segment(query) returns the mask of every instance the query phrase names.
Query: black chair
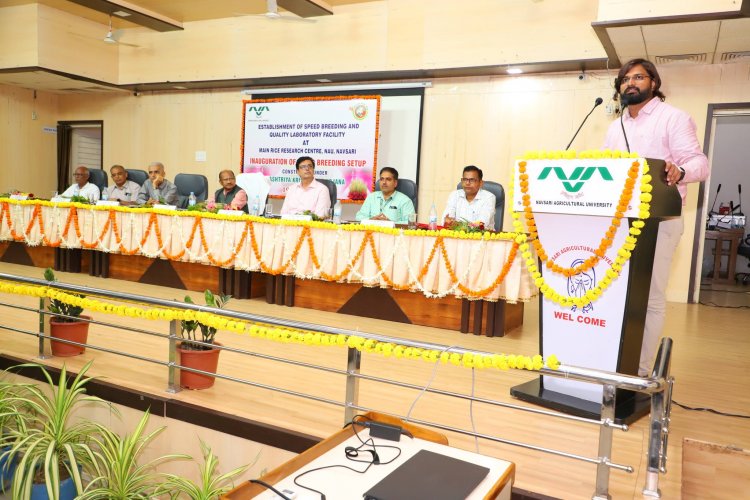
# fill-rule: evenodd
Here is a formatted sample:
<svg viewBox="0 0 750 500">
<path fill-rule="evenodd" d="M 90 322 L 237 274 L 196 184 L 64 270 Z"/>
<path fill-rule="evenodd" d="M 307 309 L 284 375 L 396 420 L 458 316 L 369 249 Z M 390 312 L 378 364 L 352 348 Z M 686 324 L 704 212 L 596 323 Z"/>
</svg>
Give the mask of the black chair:
<svg viewBox="0 0 750 500">
<path fill-rule="evenodd" d="M 486 190 L 494 195 L 496 199 L 495 207 L 494 226 L 494 231 L 502 231 L 504 214 L 505 195 L 503 186 L 499 183 L 492 181 L 484 181 L 482 189 Z M 457 189 L 463 189 L 462 184 L 460 181 L 457 185 Z"/>
<path fill-rule="evenodd" d="M 748 235 L 738 248 L 738 255 L 746 258 L 749 260 L 748 267 L 750 267 L 750 235 Z M 735 279 L 738 284 L 746 285 L 750 284 L 750 272 L 739 272 L 735 274 Z"/>
<path fill-rule="evenodd" d="M 419 211 L 418 210 L 418 187 L 416 183 L 412 180 L 403 178 L 399 178 L 396 190 L 409 197 L 413 203 L 415 212 Z M 380 192 L 380 184 L 376 179 L 375 186 L 375 190 Z"/>
<path fill-rule="evenodd" d="M 178 208 L 187 208 L 190 192 L 194 193 L 197 202 L 201 202 L 206 200 L 208 196 L 209 185 L 206 176 L 199 174 L 177 174 L 174 179 L 174 183 L 177 188 L 178 196 L 178 200 L 177 204 Z"/>
<path fill-rule="evenodd" d="M 148 174 L 146 171 L 138 169 L 126 169 L 126 170 L 128 176 L 128 180 L 135 182 L 142 186 L 144 182 L 148 179 Z"/>
<path fill-rule="evenodd" d="M 95 185 L 99 188 L 101 194 L 108 186 L 108 178 L 107 174 L 104 170 L 100 169 L 89 169 L 89 182 Z"/>
<path fill-rule="evenodd" d="M 330 201 L 331 203 L 330 207 L 332 210 L 337 200 L 337 187 L 335 183 L 331 180 L 327 179 L 316 179 L 317 181 L 325 185 L 328 189 L 330 197 Z"/>
</svg>

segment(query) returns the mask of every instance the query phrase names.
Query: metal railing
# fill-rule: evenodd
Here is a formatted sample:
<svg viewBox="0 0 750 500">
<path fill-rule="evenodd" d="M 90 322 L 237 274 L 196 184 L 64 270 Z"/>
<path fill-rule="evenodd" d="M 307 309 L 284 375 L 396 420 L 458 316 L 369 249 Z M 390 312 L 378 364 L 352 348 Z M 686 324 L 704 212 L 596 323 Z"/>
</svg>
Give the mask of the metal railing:
<svg viewBox="0 0 750 500">
<path fill-rule="evenodd" d="M 218 373 L 214 374 L 180 365 L 177 361 L 177 344 L 181 340 L 179 320 L 170 320 L 167 334 L 99 321 L 90 320 L 95 324 L 163 338 L 168 341 L 169 357 L 165 361 L 89 344 L 84 344 L 56 338 L 56 342 L 71 344 L 168 367 L 167 392 L 176 392 L 180 390 L 177 380 L 177 370 L 193 372 L 344 408 L 344 423 L 350 422 L 357 412 L 376 410 L 359 404 L 360 380 L 391 385 L 533 414 L 599 426 L 597 457 L 589 457 L 458 428 L 435 422 L 409 418 L 410 422 L 464 435 L 550 454 L 596 465 L 595 489 L 592 499 L 609 499 L 609 476 L 612 469 L 633 473 L 632 467 L 611 461 L 614 430 L 627 431 L 629 426 L 615 422 L 616 389 L 624 389 L 650 395 L 651 404 L 646 478 L 643 495 L 657 498 L 661 496 L 658 486 L 660 473 L 666 473 L 667 445 L 673 379 L 669 373 L 672 345 L 672 339 L 663 338 L 651 376 L 644 378 L 562 364 L 557 370 L 542 368 L 538 374 L 598 384 L 603 386 L 600 420 L 596 420 L 459 393 L 360 373 L 363 352 L 347 346 L 347 366 L 344 370 L 228 346 L 218 347 L 222 350 L 345 376 L 345 398 L 340 401 Z M 178 309 L 208 312 L 232 319 L 336 335 L 357 336 L 382 342 L 392 342 L 404 346 L 463 354 L 486 355 L 490 353 L 443 345 L 389 337 L 377 334 L 319 325 L 223 309 L 218 309 L 170 300 L 42 280 L 0 273 L 0 280 L 33 285 L 49 286 L 64 291 L 132 303 Z M 37 313 L 39 318 L 38 327 L 34 332 L 0 324 L 0 329 L 38 337 L 38 356 L 42 359 L 48 358 L 45 343 L 51 339 L 47 320 L 49 299 L 42 298 L 38 309 L 0 302 L 0 305 Z"/>
</svg>

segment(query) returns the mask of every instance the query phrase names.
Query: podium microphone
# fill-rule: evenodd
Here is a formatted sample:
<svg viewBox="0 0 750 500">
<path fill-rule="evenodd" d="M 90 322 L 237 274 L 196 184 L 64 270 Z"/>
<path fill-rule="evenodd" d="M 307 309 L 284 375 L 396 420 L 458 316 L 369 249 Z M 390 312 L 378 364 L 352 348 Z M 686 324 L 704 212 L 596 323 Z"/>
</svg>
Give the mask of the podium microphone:
<svg viewBox="0 0 750 500">
<path fill-rule="evenodd" d="M 600 97 L 597 97 L 594 105 L 591 110 L 586 116 L 580 125 L 565 149 L 567 151 L 587 120 L 590 115 L 592 114 L 596 107 L 602 104 L 604 100 Z"/>
<path fill-rule="evenodd" d="M 721 189 L 722 185 L 723 184 L 719 183 L 717 189 L 715 197 L 711 210 L 709 211 L 709 215 L 716 213 L 714 212 L 715 204 L 718 198 L 718 195 Z"/>
<path fill-rule="evenodd" d="M 738 184 L 739 204 L 734 208 L 737 210 L 739 210 L 738 216 L 742 216 L 745 214 L 742 212 L 741 205 L 741 184 Z"/>
<path fill-rule="evenodd" d="M 626 145 L 626 147 L 629 154 L 630 152 L 630 148 L 629 143 L 625 130 L 623 120 L 623 116 L 627 107 L 627 100 L 623 99 L 622 102 L 622 108 L 620 114 L 620 121 L 621 127 Z"/>
</svg>

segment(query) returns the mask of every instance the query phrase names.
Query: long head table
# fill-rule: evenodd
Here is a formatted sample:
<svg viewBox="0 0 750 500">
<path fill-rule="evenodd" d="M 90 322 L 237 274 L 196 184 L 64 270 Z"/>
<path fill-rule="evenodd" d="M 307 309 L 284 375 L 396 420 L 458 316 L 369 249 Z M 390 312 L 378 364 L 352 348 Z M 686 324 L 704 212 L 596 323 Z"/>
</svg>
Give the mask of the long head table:
<svg viewBox="0 0 750 500">
<path fill-rule="evenodd" d="M 39 200 L 14 200 L 0 197 L 0 241 L 18 241 L 30 246 L 41 245 L 74 249 L 78 248 L 204 264 L 240 270 L 336 282 L 361 283 L 366 286 L 419 292 L 430 298 L 453 297 L 494 301 L 502 299 L 510 303 L 528 300 L 536 295 L 536 289 L 518 250 L 520 238 L 514 233 L 469 234 L 451 231 L 406 230 L 363 226 L 358 224 L 338 225 L 325 222 L 290 221 L 246 216 L 229 216 L 206 213 L 106 206 L 91 206 L 74 203 L 55 203 Z"/>
</svg>

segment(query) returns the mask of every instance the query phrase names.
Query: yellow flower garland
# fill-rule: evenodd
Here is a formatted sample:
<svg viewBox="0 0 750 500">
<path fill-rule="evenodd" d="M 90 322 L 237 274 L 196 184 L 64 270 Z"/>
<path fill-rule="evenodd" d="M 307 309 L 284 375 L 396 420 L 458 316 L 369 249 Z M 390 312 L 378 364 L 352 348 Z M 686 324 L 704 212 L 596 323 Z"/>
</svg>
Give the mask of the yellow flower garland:
<svg viewBox="0 0 750 500">
<path fill-rule="evenodd" d="M 362 224 L 344 224 L 340 225 L 324 221 L 310 221 L 274 219 L 248 215 L 227 215 L 208 212 L 167 210 L 142 207 L 133 207 L 102 205 L 93 205 L 70 202 L 53 202 L 46 200 L 16 200 L 8 198 L 0 198 L 0 204 L 6 203 L 20 205 L 39 205 L 49 207 L 71 208 L 100 211 L 110 211 L 130 213 L 155 213 L 159 215 L 169 216 L 202 218 L 231 221 L 249 221 L 271 225 L 294 226 L 305 226 L 332 230 L 357 231 L 365 230 L 379 233 L 397 235 L 402 231 L 406 236 L 440 236 L 458 239 L 493 240 L 514 240 L 518 234 L 514 232 L 480 232 L 470 233 L 446 229 L 434 230 L 392 228 L 374 226 L 366 226 Z"/>
<path fill-rule="evenodd" d="M 586 292 L 585 297 L 574 297 L 559 293 L 547 284 L 537 266 L 528 243 L 524 243 L 519 247 L 528 269 L 541 293 L 548 299 L 564 307 L 569 307 L 573 306 L 582 307 L 597 300 L 620 274 L 624 265 L 630 258 L 637 243 L 637 238 L 645 224 L 644 221 L 650 217 L 651 185 L 651 176 L 646 174 L 650 170 L 644 158 L 641 168 L 641 190 L 638 220 L 634 221 L 629 230 L 629 235 L 619 250 L 611 267 L 607 270 L 605 275 L 594 288 Z M 579 155 L 574 151 L 542 151 L 525 153 L 523 160 L 538 159 L 596 159 L 639 158 L 638 153 L 631 153 L 607 150 L 601 151 L 582 151 Z M 526 232 L 520 212 L 512 211 L 514 229 L 519 232 Z M 515 168 L 508 192 L 512 201 L 514 192 Z"/>
<path fill-rule="evenodd" d="M 197 236 L 200 240 L 198 252 L 203 251 L 203 257 L 215 266 L 224 267 L 233 264 L 248 239 L 250 248 L 261 270 L 265 273 L 275 275 L 289 272 L 305 241 L 308 246 L 319 278 L 328 281 L 338 281 L 347 277 L 356 263 L 362 256 L 365 244 L 369 242 L 374 260 L 378 266 L 379 274 L 393 289 L 418 290 L 428 296 L 437 296 L 426 290 L 421 281 L 429 266 L 430 258 L 415 282 L 399 285 L 393 282 L 378 264 L 380 259 L 372 238 L 374 233 L 384 233 L 397 237 L 434 237 L 431 255 L 441 246 L 445 238 L 513 242 L 507 265 L 494 281 L 492 286 L 474 290 L 469 289 L 452 276 L 458 288 L 465 294 L 475 298 L 482 298 L 492 294 L 504 277 L 515 256 L 519 244 L 526 239 L 526 235 L 514 233 L 469 233 L 444 229 L 439 231 L 409 230 L 404 231 L 396 228 L 382 228 L 357 224 L 339 226 L 331 223 L 315 221 L 278 220 L 247 216 L 226 216 L 218 214 L 188 211 L 184 212 L 125 207 L 97 206 L 69 202 L 57 203 L 41 200 L 16 201 L 0 198 L 0 228 L 6 225 L 14 241 L 24 241 L 29 245 L 39 244 L 28 239 L 34 226 L 38 225 L 44 245 L 56 247 L 67 246 L 68 235 L 72 227 L 80 247 L 128 255 L 142 254 L 152 258 L 160 256 L 172 260 L 182 260 L 188 251 L 190 256 L 196 254 L 191 249 Z M 311 228 L 338 231 L 357 231 L 366 233 L 361 248 L 343 271 L 333 276 L 322 271 L 311 236 Z M 263 261 L 256 235 L 256 224 L 276 226 L 298 226 L 301 230 L 291 256 L 277 267 L 272 267 Z M 204 218 L 235 221 L 244 226 L 239 239 L 227 257 L 222 259 L 216 257 L 206 239 L 203 223 Z M 173 217 L 191 216 L 193 224 L 187 241 L 183 241 L 181 250 L 171 254 L 162 236 L 158 215 Z M 116 212 L 140 213 L 148 216 L 148 223 L 140 239 L 130 248 L 125 247 L 116 216 Z M 84 241 L 78 214 L 80 210 L 90 210 L 92 214 L 103 212 L 107 214 L 106 222 L 96 238 L 90 242 Z M 46 233 L 41 207 L 59 205 L 67 209 L 68 215 L 64 224 L 58 223 L 63 228 L 56 240 L 52 241 L 54 235 Z M 12 207 L 19 208 L 23 205 L 33 206 L 33 213 L 22 232 L 17 232 L 11 213 Z M 146 253 L 143 246 L 152 238 L 156 239 L 158 251 Z M 450 275 L 453 267 L 446 258 L 443 264 Z M 103 244 L 108 234 L 114 239 L 114 244 Z M 240 269 L 250 269 L 246 263 L 238 262 Z"/>
<path fill-rule="evenodd" d="M 476 355 L 472 353 L 453 353 L 430 349 L 424 349 L 355 336 L 338 335 L 276 327 L 271 325 L 234 320 L 212 313 L 165 308 L 145 308 L 111 304 L 95 298 L 81 297 L 46 286 L 34 285 L 22 285 L 0 281 L 0 292 L 41 298 L 46 297 L 82 307 L 87 310 L 124 317 L 171 321 L 176 320 L 195 320 L 207 326 L 282 343 L 291 343 L 322 346 L 344 346 L 364 352 L 378 354 L 383 356 L 425 361 L 447 363 L 468 368 L 493 368 L 501 370 L 513 369 L 530 370 L 539 370 L 544 367 L 555 370 L 559 368 L 560 362 L 554 354 L 545 359 L 540 355 L 531 356 L 498 354 Z"/>
</svg>

